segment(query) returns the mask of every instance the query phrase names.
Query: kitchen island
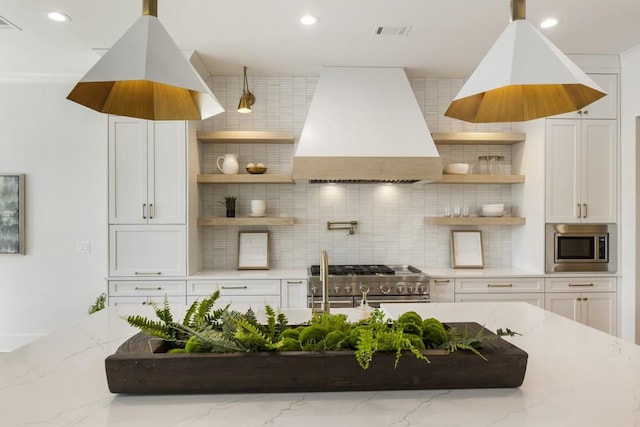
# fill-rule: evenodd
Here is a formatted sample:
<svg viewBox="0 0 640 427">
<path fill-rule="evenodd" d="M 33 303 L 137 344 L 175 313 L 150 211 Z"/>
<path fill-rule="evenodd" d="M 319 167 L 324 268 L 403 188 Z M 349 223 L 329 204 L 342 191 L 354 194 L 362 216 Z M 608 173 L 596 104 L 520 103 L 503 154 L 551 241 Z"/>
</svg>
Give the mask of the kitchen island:
<svg viewBox="0 0 640 427">
<path fill-rule="evenodd" d="M 147 316 L 153 316 L 149 307 L 113 307 L 98 312 L 67 328 L 0 357 L 0 406 L 3 426 L 137 426 L 232 426 L 236 427 L 263 426 L 315 427 L 336 426 L 595 426 L 632 426 L 640 424 L 640 347 L 524 303 L 458 303 L 454 304 L 389 304 L 382 307 L 392 316 L 412 309 L 427 317 L 436 317 L 446 322 L 478 322 L 490 329 L 509 328 L 523 335 L 505 338 L 529 354 L 526 377 L 521 388 L 498 389 L 258 394 L 136 396 L 110 394 L 106 383 L 104 359 L 115 351 L 120 344 L 136 333 L 121 317 L 135 310 Z"/>
</svg>

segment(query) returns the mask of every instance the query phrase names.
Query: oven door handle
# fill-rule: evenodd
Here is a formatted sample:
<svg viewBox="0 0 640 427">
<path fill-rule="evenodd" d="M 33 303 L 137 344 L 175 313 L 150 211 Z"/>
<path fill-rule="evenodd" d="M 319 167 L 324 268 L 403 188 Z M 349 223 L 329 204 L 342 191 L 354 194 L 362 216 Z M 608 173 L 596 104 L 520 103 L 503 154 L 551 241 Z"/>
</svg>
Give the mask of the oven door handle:
<svg viewBox="0 0 640 427">
<path fill-rule="evenodd" d="M 403 299 L 395 299 L 385 298 L 379 299 L 371 298 L 367 298 L 367 302 L 372 304 L 387 303 L 430 303 L 431 301 L 430 297 L 425 298 Z M 361 301 L 357 301 L 358 303 Z"/>
</svg>

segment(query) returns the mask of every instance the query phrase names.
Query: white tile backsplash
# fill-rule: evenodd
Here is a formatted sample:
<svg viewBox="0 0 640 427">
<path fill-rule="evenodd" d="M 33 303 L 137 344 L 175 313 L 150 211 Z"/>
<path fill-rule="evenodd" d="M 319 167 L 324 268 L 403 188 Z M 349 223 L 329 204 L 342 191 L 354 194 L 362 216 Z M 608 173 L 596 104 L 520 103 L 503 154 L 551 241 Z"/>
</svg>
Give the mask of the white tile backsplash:
<svg viewBox="0 0 640 427">
<path fill-rule="evenodd" d="M 236 195 L 238 199 L 237 215 L 241 217 L 249 215 L 251 199 L 265 199 L 267 216 L 295 217 L 294 226 L 246 227 L 241 229 L 269 229 L 271 242 L 271 268 L 299 268 L 318 263 L 321 250 L 327 249 L 331 264 L 362 263 L 406 263 L 427 267 L 447 267 L 451 266 L 450 249 L 450 227 L 424 225 L 424 216 L 441 216 L 445 205 L 469 206 L 472 216 L 482 203 L 504 203 L 510 209 L 511 185 L 458 185 L 314 184 L 298 183 L 294 185 L 228 185 L 200 184 L 200 216 L 225 216 L 225 209 L 219 202 L 226 195 Z M 216 77 L 209 78 L 208 83 L 226 112 L 205 121 L 204 128 L 208 130 L 293 130 L 297 144 L 318 81 L 317 77 L 249 77 L 249 89 L 257 97 L 251 114 L 237 114 L 236 109 L 242 89 L 242 77 Z M 464 131 L 512 131 L 510 123 L 486 124 L 470 124 L 443 116 L 444 112 L 465 81 L 458 79 L 414 79 L 410 82 L 431 132 Z M 249 162 L 263 162 L 271 173 L 290 173 L 295 145 L 283 144 L 201 144 L 201 173 L 219 173 L 216 164 L 217 156 L 236 152 L 242 169 Z M 237 243 L 239 227 L 203 227 L 203 266 L 207 269 L 228 269 L 237 267 Z M 486 227 L 452 227 L 456 229 L 482 229 L 486 267 L 511 267 L 511 227 L 504 226 Z M 505 155 L 506 170 L 510 170 L 511 146 L 451 146 L 438 147 L 444 162 L 466 162 L 476 171 L 478 155 Z M 358 220 L 356 235 L 348 235 L 347 230 L 327 230 L 327 221 L 347 221 Z"/>
</svg>

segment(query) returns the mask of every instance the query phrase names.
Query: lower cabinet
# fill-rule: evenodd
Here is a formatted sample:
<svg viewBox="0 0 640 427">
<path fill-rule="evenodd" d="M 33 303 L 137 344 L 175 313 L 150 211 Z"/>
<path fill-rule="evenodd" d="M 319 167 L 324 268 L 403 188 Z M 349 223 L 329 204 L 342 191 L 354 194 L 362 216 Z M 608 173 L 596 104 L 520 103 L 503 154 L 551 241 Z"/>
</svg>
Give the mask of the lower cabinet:
<svg viewBox="0 0 640 427">
<path fill-rule="evenodd" d="M 305 279 L 283 279 L 281 282 L 281 304 L 282 308 L 298 309 L 307 308 L 307 295 L 308 281 Z"/>
<path fill-rule="evenodd" d="M 108 285 L 109 293 L 108 301 L 109 306 L 128 305 L 146 305 L 152 302 L 163 305 L 165 296 L 170 304 L 185 304 L 186 300 L 186 281 L 173 281 L 155 280 L 141 281 L 109 281 Z"/>
<path fill-rule="evenodd" d="M 276 308 L 281 308 L 281 299 L 280 292 L 281 281 L 276 279 L 256 280 L 252 279 L 246 280 L 235 280 L 226 279 L 222 280 L 207 280 L 189 281 L 187 287 L 187 304 L 190 304 L 197 299 L 203 299 L 208 297 L 216 291 L 220 291 L 220 296 L 217 302 L 221 304 L 230 304 L 230 308 L 241 312 L 245 312 L 250 308 L 255 311 L 259 310 L 266 305 Z"/>
<path fill-rule="evenodd" d="M 552 312 L 613 335 L 617 335 L 617 298 L 616 289 L 617 281 L 615 277 L 600 277 L 588 278 L 581 277 L 577 278 L 547 278 L 545 285 L 546 289 L 545 308 Z"/>
<path fill-rule="evenodd" d="M 447 278 L 441 278 L 437 279 L 430 279 L 430 294 L 431 302 L 436 303 L 450 303 L 455 301 L 454 280 Z"/>
</svg>

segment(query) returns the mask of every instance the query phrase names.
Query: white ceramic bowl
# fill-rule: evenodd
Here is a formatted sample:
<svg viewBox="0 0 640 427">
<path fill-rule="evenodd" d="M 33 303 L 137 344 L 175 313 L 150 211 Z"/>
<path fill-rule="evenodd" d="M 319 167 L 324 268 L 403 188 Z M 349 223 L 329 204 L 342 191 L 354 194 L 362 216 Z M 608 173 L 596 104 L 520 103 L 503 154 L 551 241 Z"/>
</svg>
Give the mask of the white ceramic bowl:
<svg viewBox="0 0 640 427">
<path fill-rule="evenodd" d="M 481 208 L 483 212 L 503 212 L 504 210 L 504 204 L 484 204 Z"/>
<path fill-rule="evenodd" d="M 447 164 L 444 168 L 444 173 L 447 174 L 467 174 L 469 169 L 469 164 L 463 163 L 449 163 L 451 164 Z"/>
</svg>

